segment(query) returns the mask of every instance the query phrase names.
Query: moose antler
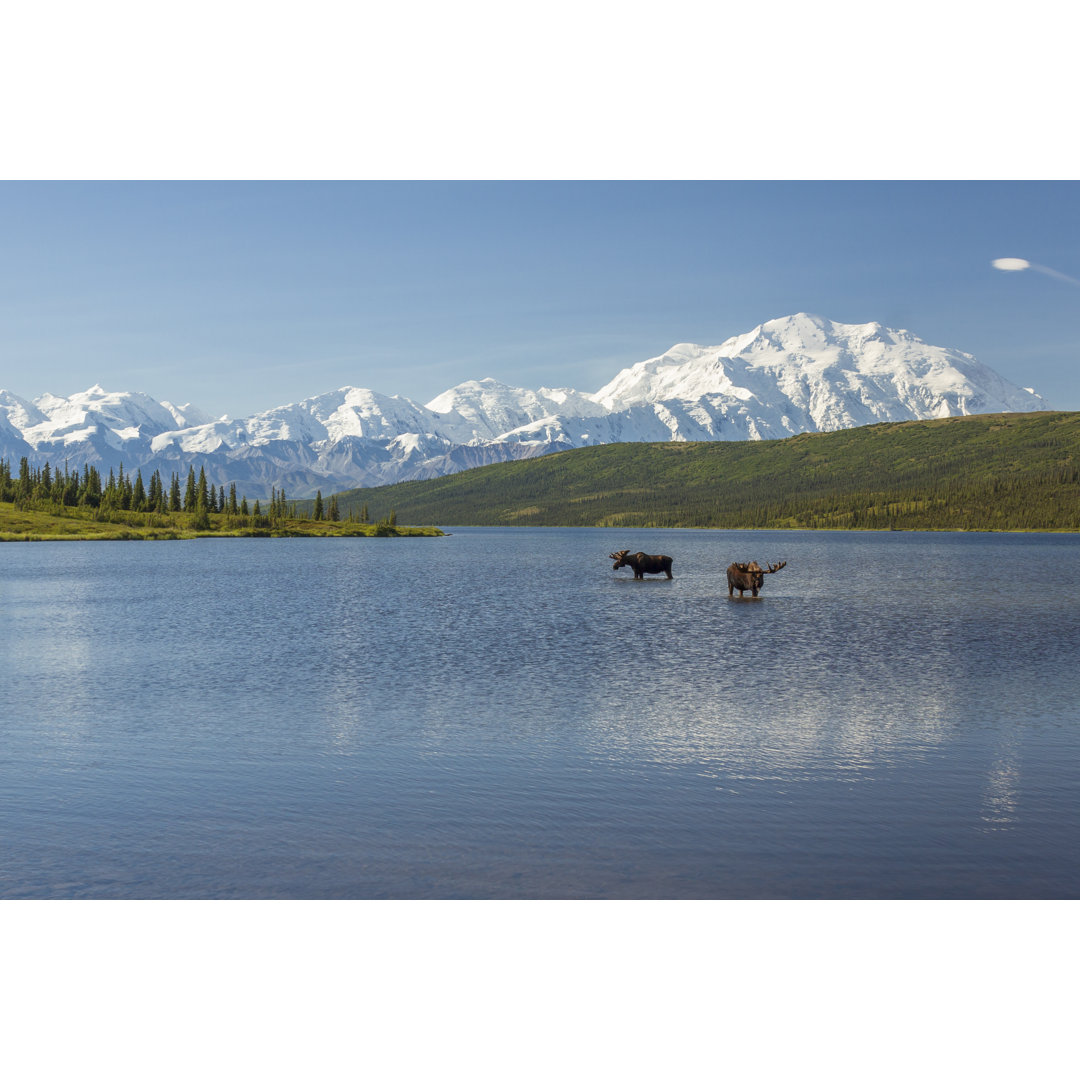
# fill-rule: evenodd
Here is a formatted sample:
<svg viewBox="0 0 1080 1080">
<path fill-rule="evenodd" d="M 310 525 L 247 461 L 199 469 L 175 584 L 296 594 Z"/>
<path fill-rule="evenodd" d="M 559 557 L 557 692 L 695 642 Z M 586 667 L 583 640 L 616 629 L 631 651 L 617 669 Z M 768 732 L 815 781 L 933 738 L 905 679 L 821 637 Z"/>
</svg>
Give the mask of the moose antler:
<svg viewBox="0 0 1080 1080">
<path fill-rule="evenodd" d="M 787 565 L 787 561 L 782 561 L 774 566 L 772 564 L 768 564 L 769 568 L 766 572 L 771 573 L 777 572 Z"/>
<path fill-rule="evenodd" d="M 623 550 L 609 555 L 610 558 L 618 560 L 630 552 L 628 548 Z"/>
</svg>

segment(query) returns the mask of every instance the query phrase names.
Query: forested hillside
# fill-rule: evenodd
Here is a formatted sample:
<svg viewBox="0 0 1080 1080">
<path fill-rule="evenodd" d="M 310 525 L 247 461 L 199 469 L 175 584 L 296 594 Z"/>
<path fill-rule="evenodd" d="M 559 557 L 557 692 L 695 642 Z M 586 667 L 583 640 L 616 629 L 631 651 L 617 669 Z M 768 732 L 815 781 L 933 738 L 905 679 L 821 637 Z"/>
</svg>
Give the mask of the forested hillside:
<svg viewBox="0 0 1080 1080">
<path fill-rule="evenodd" d="M 396 512 L 398 521 L 409 524 L 664 527 L 1010 530 L 1080 530 L 1080 413 L 1043 412 L 995 414 L 877 425 L 762 442 L 623 443 L 572 450 L 532 460 L 493 465 L 435 479 L 340 493 L 337 498 L 343 513 L 359 511 L 372 521 Z"/>
</svg>

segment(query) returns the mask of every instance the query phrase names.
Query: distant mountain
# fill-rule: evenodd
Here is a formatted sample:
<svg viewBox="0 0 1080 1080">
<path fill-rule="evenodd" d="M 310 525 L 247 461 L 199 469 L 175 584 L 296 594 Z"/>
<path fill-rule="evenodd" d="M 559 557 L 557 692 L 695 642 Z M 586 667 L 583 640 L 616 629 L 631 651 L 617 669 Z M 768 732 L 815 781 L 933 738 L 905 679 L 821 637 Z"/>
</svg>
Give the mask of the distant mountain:
<svg viewBox="0 0 1080 1080">
<path fill-rule="evenodd" d="M 291 497 L 440 476 L 483 465 L 583 446 L 621 442 L 762 440 L 877 423 L 998 412 L 1032 412 L 1050 408 L 1038 394 L 1007 382 L 968 353 L 927 344 L 908 332 L 873 324 L 842 324 L 804 313 L 770 321 L 716 346 L 678 344 L 662 355 L 628 367 L 594 394 L 567 389 L 522 390 L 490 379 L 463 382 L 425 404 L 350 386 L 242 419 L 210 419 L 191 406 L 159 403 L 141 393 L 104 391 L 99 385 L 66 399 L 47 394 L 30 402 L 0 390 L 0 457 L 81 469 L 86 462 L 101 468 L 185 473 L 203 468 L 214 485 L 233 483 L 247 496 L 265 498 L 275 486 Z"/>
</svg>

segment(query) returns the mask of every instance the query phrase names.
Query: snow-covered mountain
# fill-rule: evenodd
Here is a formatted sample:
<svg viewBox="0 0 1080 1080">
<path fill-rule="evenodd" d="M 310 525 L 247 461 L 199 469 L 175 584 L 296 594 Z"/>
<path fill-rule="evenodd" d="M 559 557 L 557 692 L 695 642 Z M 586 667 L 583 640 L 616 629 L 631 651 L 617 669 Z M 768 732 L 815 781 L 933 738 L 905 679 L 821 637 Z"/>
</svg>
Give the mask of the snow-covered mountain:
<svg viewBox="0 0 1080 1080">
<path fill-rule="evenodd" d="M 83 464 L 185 475 L 189 467 L 204 468 L 211 484 L 235 483 L 242 494 L 263 498 L 276 486 L 291 497 L 438 476 L 481 465 L 600 443 L 641 441 L 758 440 L 869 424 L 991 412 L 1036 411 L 1050 407 L 1033 391 L 1012 385 L 967 353 L 927 344 L 905 330 L 892 330 L 875 323 L 842 325 L 813 315 L 799 314 L 770 321 L 716 346 L 681 344 L 624 370 L 594 394 L 567 389 L 518 389 L 490 379 L 462 382 L 426 404 L 350 386 L 242 419 L 210 419 L 191 406 L 159 403 L 141 393 L 104 391 L 99 385 L 66 399 L 47 394 L 31 402 L 0 390 L 0 457 L 81 469 Z"/>
</svg>

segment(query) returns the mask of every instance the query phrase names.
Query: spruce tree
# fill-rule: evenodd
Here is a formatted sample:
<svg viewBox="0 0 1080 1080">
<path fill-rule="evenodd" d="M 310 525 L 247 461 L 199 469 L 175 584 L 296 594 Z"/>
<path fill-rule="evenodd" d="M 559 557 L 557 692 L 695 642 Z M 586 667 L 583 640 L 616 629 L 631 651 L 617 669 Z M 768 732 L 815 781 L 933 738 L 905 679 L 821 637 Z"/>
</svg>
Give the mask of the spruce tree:
<svg viewBox="0 0 1080 1080">
<path fill-rule="evenodd" d="M 134 482 L 130 504 L 130 508 L 137 511 L 144 511 L 146 508 L 146 494 L 141 474 L 141 470 L 137 470 L 135 484 Z"/>
<path fill-rule="evenodd" d="M 181 501 L 179 479 L 177 472 L 173 472 L 171 478 L 168 506 L 169 512 L 177 512 L 181 510 Z"/>
<path fill-rule="evenodd" d="M 321 490 L 317 490 L 316 496 L 312 513 L 312 520 L 319 521 L 323 520 L 323 513 L 324 511 Z"/>
<path fill-rule="evenodd" d="M 197 504 L 197 496 L 196 481 L 193 466 L 190 466 L 187 481 L 183 508 L 185 512 L 194 512 Z"/>
</svg>

